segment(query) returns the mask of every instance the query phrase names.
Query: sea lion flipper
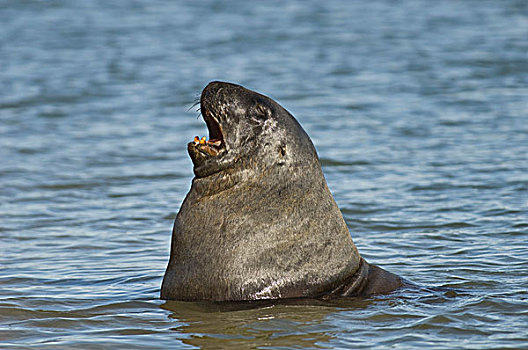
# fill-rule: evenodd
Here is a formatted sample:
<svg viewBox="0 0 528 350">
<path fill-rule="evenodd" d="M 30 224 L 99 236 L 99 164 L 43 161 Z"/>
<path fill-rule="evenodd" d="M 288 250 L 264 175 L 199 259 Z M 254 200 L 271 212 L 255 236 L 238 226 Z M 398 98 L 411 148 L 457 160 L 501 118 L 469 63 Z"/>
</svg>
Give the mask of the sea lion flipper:
<svg viewBox="0 0 528 350">
<path fill-rule="evenodd" d="M 397 289 L 401 288 L 404 284 L 403 280 L 397 275 L 387 271 L 383 269 L 376 265 L 369 264 L 368 275 L 365 285 L 364 289 L 362 290 L 361 294 L 365 296 L 376 295 L 389 293 Z"/>
</svg>

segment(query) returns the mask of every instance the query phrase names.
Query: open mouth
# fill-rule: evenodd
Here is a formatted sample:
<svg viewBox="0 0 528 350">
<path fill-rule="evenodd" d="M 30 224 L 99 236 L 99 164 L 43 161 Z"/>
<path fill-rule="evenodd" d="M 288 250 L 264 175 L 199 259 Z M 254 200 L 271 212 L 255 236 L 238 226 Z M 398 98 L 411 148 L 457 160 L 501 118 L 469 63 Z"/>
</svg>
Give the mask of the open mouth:
<svg viewBox="0 0 528 350">
<path fill-rule="evenodd" d="M 209 111 L 202 104 L 201 109 L 202 115 L 207 126 L 209 134 L 209 141 L 205 136 L 201 138 L 196 135 L 193 141 L 194 145 L 197 149 L 197 150 L 206 155 L 213 156 L 217 156 L 221 151 L 225 149 L 225 144 L 222 131 L 222 128 L 218 121 L 218 119 Z"/>
</svg>

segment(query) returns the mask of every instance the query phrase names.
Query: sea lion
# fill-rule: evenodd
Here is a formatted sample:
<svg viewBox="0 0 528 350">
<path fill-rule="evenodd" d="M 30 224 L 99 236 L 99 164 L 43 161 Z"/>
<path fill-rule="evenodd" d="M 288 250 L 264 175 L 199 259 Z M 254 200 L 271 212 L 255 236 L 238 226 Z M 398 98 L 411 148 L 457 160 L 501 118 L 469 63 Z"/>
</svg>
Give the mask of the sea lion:
<svg viewBox="0 0 528 350">
<path fill-rule="evenodd" d="M 391 292 L 405 284 L 401 278 L 365 261 L 359 254 L 340 211 L 326 183 L 316 151 L 308 135 L 294 117 L 274 100 L 236 84 L 221 82 L 210 82 L 203 91 L 200 100 L 201 114 L 208 128 L 209 140 L 197 138 L 188 144 L 188 152 L 194 164 L 194 177 L 191 188 L 183 202 L 174 223 L 170 258 L 161 289 L 161 299 L 224 301 L 234 301 L 289 298 L 347 296 L 365 296 Z"/>
</svg>

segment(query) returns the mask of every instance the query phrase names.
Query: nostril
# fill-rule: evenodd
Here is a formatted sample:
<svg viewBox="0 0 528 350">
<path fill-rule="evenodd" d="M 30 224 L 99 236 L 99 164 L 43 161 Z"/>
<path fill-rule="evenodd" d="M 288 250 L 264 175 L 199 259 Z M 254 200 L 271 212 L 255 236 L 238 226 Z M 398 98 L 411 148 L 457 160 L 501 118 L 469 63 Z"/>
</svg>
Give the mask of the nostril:
<svg viewBox="0 0 528 350">
<path fill-rule="evenodd" d="M 203 89 L 202 94 L 202 98 L 210 98 L 216 95 L 222 83 L 220 82 L 214 81 L 212 82 L 211 82 Z"/>
</svg>

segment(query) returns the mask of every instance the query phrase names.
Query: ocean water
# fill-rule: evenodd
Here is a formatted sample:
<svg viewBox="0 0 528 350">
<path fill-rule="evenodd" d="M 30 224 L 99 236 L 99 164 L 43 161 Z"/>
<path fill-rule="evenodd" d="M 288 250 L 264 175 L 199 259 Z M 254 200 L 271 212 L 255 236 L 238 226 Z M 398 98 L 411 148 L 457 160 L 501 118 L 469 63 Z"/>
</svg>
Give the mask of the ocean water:
<svg viewBox="0 0 528 350">
<path fill-rule="evenodd" d="M 391 349 L 528 349 L 528 2 L 523 0 L 481 1 L 271 1 L 120 1 L 0 0 L 0 348 L 75 349 L 229 348 L 252 349 L 339 349 L 362 348 Z M 194 175 L 185 145 L 196 135 L 207 135 L 205 124 L 191 107 L 203 87 L 211 80 L 233 81 L 272 97 L 295 115 L 312 139 L 318 151 L 328 184 L 342 211 L 356 245 L 366 259 L 431 290 L 397 292 L 391 295 L 343 301 L 276 302 L 250 305 L 168 302 L 159 299 L 160 284 L 168 260 L 172 223 Z"/>
</svg>

